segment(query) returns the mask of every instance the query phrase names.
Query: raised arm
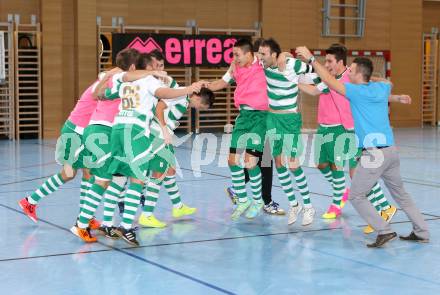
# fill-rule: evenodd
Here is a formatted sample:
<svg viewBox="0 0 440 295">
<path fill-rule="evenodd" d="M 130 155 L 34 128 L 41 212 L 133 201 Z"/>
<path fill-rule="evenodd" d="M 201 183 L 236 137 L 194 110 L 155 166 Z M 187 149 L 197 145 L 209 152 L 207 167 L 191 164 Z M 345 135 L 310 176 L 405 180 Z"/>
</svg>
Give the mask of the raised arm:
<svg viewBox="0 0 440 295">
<path fill-rule="evenodd" d="M 164 138 L 165 143 L 168 144 L 172 144 L 172 139 L 171 135 L 168 130 L 165 119 L 165 110 L 168 108 L 166 103 L 163 101 L 159 101 L 156 107 L 156 116 L 159 122 L 160 127 L 161 127 Z"/>
<path fill-rule="evenodd" d="M 105 72 L 104 76 L 99 81 L 94 87 L 93 89 L 92 96 L 96 99 L 100 99 L 104 98 L 105 90 L 107 87 L 108 82 L 113 76 L 115 74 L 122 72 L 122 70 L 121 69 L 116 67 L 109 71 Z"/>
<path fill-rule="evenodd" d="M 411 104 L 412 100 L 410 96 L 408 95 L 403 94 L 401 95 L 395 95 L 391 94 L 389 97 L 389 102 L 398 102 L 404 104 Z"/>
<path fill-rule="evenodd" d="M 339 81 L 335 78 L 327 71 L 325 67 L 320 64 L 306 47 L 299 47 L 295 50 L 298 56 L 305 61 L 310 63 L 313 67 L 315 71 L 321 78 L 321 79 L 328 87 L 345 96 L 345 88 L 344 84 Z"/>
<path fill-rule="evenodd" d="M 167 72 L 163 71 L 159 71 L 139 70 L 134 70 L 136 71 L 126 72 L 122 78 L 123 82 L 130 82 L 144 78 L 147 76 L 151 75 L 157 77 L 155 78 L 168 79 Z"/>
<path fill-rule="evenodd" d="M 157 97 L 161 99 L 171 99 L 176 98 L 181 96 L 190 95 L 193 93 L 199 93 L 202 87 L 203 83 L 204 82 L 196 82 L 189 86 L 184 88 L 180 88 L 176 89 L 165 87 L 161 87 L 156 90 L 154 94 Z"/>
<path fill-rule="evenodd" d="M 299 82 L 298 87 L 301 91 L 313 96 L 316 96 L 321 94 L 321 91 L 315 86 L 310 84 L 306 84 L 300 83 Z"/>
</svg>

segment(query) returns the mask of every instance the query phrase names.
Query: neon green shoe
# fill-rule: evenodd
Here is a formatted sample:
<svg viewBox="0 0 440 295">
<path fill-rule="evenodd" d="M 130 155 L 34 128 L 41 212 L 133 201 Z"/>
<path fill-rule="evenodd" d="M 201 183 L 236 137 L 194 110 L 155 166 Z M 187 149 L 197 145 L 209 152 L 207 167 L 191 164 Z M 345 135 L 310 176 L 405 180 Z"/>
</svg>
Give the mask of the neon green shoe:
<svg viewBox="0 0 440 295">
<path fill-rule="evenodd" d="M 238 204 L 234 210 L 231 216 L 231 219 L 235 221 L 238 220 L 241 215 L 251 206 L 252 202 L 250 199 L 246 199 L 248 200 L 245 202 L 238 202 Z"/>
<path fill-rule="evenodd" d="M 185 216 L 191 215 L 197 212 L 197 208 L 193 208 L 188 206 L 184 204 L 181 204 L 183 205 L 179 208 L 173 208 L 172 211 L 172 216 L 175 218 L 179 218 Z"/>
<path fill-rule="evenodd" d="M 141 226 L 145 227 L 156 228 L 163 228 L 167 226 L 167 224 L 163 222 L 156 219 L 154 215 L 146 216 L 146 215 L 142 213 L 139 218 L 138 222 Z"/>
<path fill-rule="evenodd" d="M 263 208 L 264 204 L 262 200 L 261 199 L 258 201 L 253 200 L 252 204 L 247 211 L 245 217 L 249 219 L 252 219 L 258 216 L 262 210 L 261 209 Z"/>
</svg>

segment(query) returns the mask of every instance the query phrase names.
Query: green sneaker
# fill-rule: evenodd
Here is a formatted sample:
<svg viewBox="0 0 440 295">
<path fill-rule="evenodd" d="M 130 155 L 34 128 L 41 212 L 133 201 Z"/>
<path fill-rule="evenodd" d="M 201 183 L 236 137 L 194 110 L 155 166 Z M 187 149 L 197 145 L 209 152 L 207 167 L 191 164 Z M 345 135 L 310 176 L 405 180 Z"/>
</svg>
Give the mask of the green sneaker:
<svg viewBox="0 0 440 295">
<path fill-rule="evenodd" d="M 264 204 L 260 198 L 258 201 L 254 200 L 248 211 L 246 213 L 246 218 L 251 219 L 252 219 L 259 215 L 260 212 L 264 205 Z"/>
<path fill-rule="evenodd" d="M 238 202 L 238 204 L 236 208 L 234 210 L 231 216 L 231 219 L 235 221 L 238 220 L 241 215 L 251 206 L 252 202 L 250 199 L 246 199 L 248 200 L 245 202 Z"/>
</svg>

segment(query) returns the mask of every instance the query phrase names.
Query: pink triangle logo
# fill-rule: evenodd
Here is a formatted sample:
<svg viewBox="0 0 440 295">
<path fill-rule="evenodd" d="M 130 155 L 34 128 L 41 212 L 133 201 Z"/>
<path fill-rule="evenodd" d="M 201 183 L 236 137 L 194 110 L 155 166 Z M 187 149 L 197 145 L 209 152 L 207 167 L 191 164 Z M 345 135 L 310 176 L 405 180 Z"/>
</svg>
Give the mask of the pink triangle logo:
<svg viewBox="0 0 440 295">
<path fill-rule="evenodd" d="M 142 53 L 148 53 L 156 49 L 160 50 L 158 51 L 163 51 L 159 44 L 151 37 L 149 37 L 144 43 L 140 37 L 136 37 L 127 47 L 128 48 L 132 48 L 137 50 Z"/>
</svg>

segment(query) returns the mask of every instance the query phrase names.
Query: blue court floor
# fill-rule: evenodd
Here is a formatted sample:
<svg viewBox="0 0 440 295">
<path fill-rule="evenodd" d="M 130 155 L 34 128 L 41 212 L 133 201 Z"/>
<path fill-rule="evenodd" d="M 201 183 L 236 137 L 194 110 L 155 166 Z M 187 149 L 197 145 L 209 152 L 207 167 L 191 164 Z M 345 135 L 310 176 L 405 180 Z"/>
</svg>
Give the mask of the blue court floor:
<svg viewBox="0 0 440 295">
<path fill-rule="evenodd" d="M 292 226 L 287 226 L 287 218 L 263 214 L 253 221 L 243 218 L 236 222 L 231 221 L 232 204 L 223 191 L 230 183 L 228 167 L 219 167 L 218 159 L 224 157 L 219 149 L 206 152 L 198 163 L 204 164 L 215 158 L 213 163 L 201 166 L 200 172 L 196 160 L 198 152 L 191 149 L 192 139 L 175 149 L 182 173 L 178 179 L 183 201 L 199 210 L 194 217 L 173 221 L 169 198 L 163 189 L 155 215 L 169 224 L 165 229 L 140 229 L 137 233 L 141 246 L 135 249 L 121 240 L 114 241 L 99 237 L 99 243 L 85 244 L 69 232 L 78 212 L 79 187 L 80 177 L 64 185 L 57 192 L 41 201 L 37 211 L 40 221 L 36 225 L 22 213 L 17 201 L 38 187 L 46 178 L 59 171 L 60 167 L 54 161 L 55 141 L 24 140 L 19 142 L 0 141 L 0 294 L 221 294 L 440 294 L 440 132 L 436 129 L 395 129 L 402 165 L 401 170 L 405 185 L 428 221 L 432 235 L 430 244 L 417 244 L 395 240 L 382 249 L 368 249 L 365 244 L 374 240 L 375 234 L 367 236 L 361 232 L 365 225 L 349 203 L 344 209 L 342 218 L 334 222 L 325 222 L 320 217 L 330 204 L 331 188 L 316 168 L 304 167 L 312 194 L 312 202 L 317 211 L 314 224 L 306 227 L 301 226 L 301 218 Z M 392 222 L 397 234 L 409 234 L 411 225 L 402 211 L 398 211 Z M 274 176 L 273 197 L 286 211 L 288 202 Z M 101 208 L 97 216 L 101 218 Z"/>
</svg>

